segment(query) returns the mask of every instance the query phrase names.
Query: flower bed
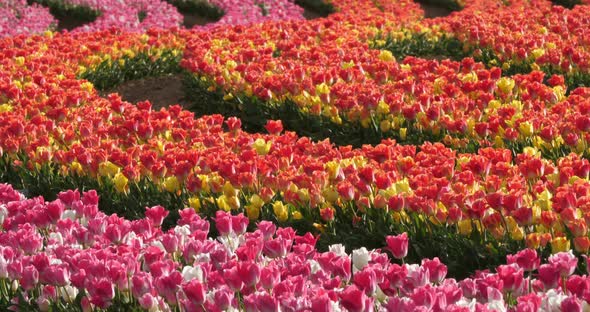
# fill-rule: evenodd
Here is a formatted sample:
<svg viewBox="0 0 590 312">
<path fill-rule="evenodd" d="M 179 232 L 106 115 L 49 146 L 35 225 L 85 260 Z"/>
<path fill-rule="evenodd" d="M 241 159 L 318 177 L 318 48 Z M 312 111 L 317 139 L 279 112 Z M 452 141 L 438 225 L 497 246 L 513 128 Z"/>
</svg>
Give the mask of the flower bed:
<svg viewBox="0 0 590 312">
<path fill-rule="evenodd" d="M 0 214 L 4 231 L 0 233 L 2 245 L 0 256 L 0 303 L 4 309 L 65 311 L 79 308 L 117 310 L 125 309 L 207 311 L 241 310 L 256 311 L 300 310 L 329 311 L 336 309 L 351 311 L 414 311 L 418 309 L 438 311 L 504 311 L 511 307 L 521 311 L 580 310 L 587 305 L 588 277 L 573 274 L 579 261 L 570 253 L 564 252 L 553 254 L 544 265 L 534 249 L 527 249 L 507 258 L 508 264 L 498 266 L 494 272 L 480 272 L 472 278 L 457 281 L 446 277 L 447 268 L 438 258 L 422 260 L 421 264 L 391 264 L 387 254 L 379 250 L 358 249 L 348 254 L 338 245 L 331 246 L 328 252 L 318 252 L 315 248 L 316 239 L 310 233 L 299 237 L 291 228 L 278 228 L 270 222 L 259 222 L 255 231 L 246 233 L 248 218 L 241 214 L 233 216 L 222 212 L 216 213 L 215 226 L 221 235 L 215 240 L 208 238 L 209 224 L 190 208 L 181 211 L 181 218 L 175 227 L 167 231 L 160 229 L 167 212 L 161 205 L 146 209 L 146 218 L 132 221 L 99 212 L 97 192 L 89 191 L 81 195 L 78 191 L 61 192 L 57 200 L 48 203 L 41 198 L 27 199 L 7 185 L 0 184 Z M 407 236 L 387 236 L 387 248 L 396 259 L 404 259 L 408 249 Z"/>
<path fill-rule="evenodd" d="M 567 86 L 563 77 L 556 75 L 549 77 L 539 71 L 503 78 L 501 68 L 488 68 L 470 58 L 458 62 L 408 58 L 399 63 L 386 51 L 371 50 L 345 23 L 314 21 L 305 23 L 269 23 L 252 26 L 253 31 L 238 29 L 221 29 L 208 37 L 196 37 L 188 41 L 182 66 L 195 75 L 188 78 L 189 94 L 203 113 L 233 112 L 254 129 L 261 129 L 266 119 L 282 119 L 289 130 L 294 130 L 316 139 L 330 138 L 339 144 L 377 143 L 383 138 L 394 138 L 401 142 L 420 144 L 425 141 L 442 141 L 448 146 L 470 152 L 486 146 L 507 147 L 519 153 L 527 146 L 534 146 L 542 150 L 545 156 L 554 159 L 572 152 L 587 155 L 587 89 L 572 90 L 570 96 L 566 96 Z M 215 105 L 198 105 L 202 100 L 213 101 Z"/>
<path fill-rule="evenodd" d="M 0 37 L 7 37 L 21 34 L 40 33 L 48 29 L 57 22 L 46 9 L 39 6 L 38 5 L 28 6 L 26 0 L 5 0 L 0 2 Z"/>
<path fill-rule="evenodd" d="M 588 28 L 586 15 L 588 4 L 580 4 L 570 9 L 555 5 L 548 1 L 478 1 L 467 1 L 462 10 L 446 17 L 422 21 L 421 25 L 395 33 L 387 34 L 387 41 L 377 40 L 377 46 L 388 49 L 400 56 L 410 55 L 419 56 L 431 56 L 437 54 L 460 59 L 469 54 L 488 65 L 502 67 L 507 74 L 528 73 L 534 70 L 543 70 L 549 77 L 553 74 L 564 74 L 567 87 L 572 90 L 579 86 L 590 86 L 588 43 L 586 29 Z M 452 38 L 452 45 L 447 45 L 449 38 Z"/>
<path fill-rule="evenodd" d="M 75 79 L 77 74 L 99 73 L 104 63 L 105 75 L 87 76 L 97 81 L 96 86 L 112 84 L 144 74 L 168 72 L 167 65 L 176 62 L 187 41 L 193 47 L 202 34 L 183 31 L 153 31 L 143 35 L 104 30 L 96 40 L 93 34 L 62 34 L 3 40 L 2 101 L 0 119 L 4 180 L 19 184 L 33 193 L 53 196 L 62 188 L 98 188 L 104 196 L 103 209 L 134 218 L 141 215 L 143 206 L 161 204 L 175 211 L 189 204 L 210 217 L 220 210 L 243 212 L 253 220 L 263 219 L 291 225 L 301 231 L 322 233 L 321 247 L 343 239 L 349 247 L 381 243 L 382 236 L 407 231 L 420 247 L 412 257 L 419 260 L 428 253 L 440 253 L 455 265 L 466 250 L 476 251 L 472 265 L 462 269 L 493 265 L 506 254 L 538 242 L 556 241 L 554 250 L 561 250 L 566 242 L 582 253 L 588 251 L 586 229 L 588 161 L 575 155 L 562 156 L 556 154 L 553 161 L 544 160 L 533 147 L 517 153 L 501 148 L 482 148 L 475 154 L 459 154 L 440 144 L 400 145 L 388 140 L 374 147 L 334 147 L 328 142 L 313 143 L 292 133 L 282 134 L 282 122 L 264 123 L 271 135 L 249 134 L 240 130 L 240 120 L 211 116 L 199 119 L 175 106 L 167 110 L 153 111 L 149 103 L 129 104 L 114 95 L 101 99 L 90 83 Z M 383 55 L 373 58 L 387 69 L 399 67 L 400 75 L 415 71 L 418 78 L 438 84 L 426 69 L 433 68 L 449 79 L 448 87 L 462 83 L 464 89 L 476 85 L 472 79 L 488 79 L 497 89 L 497 94 L 511 100 L 512 106 L 499 111 L 513 115 L 528 95 L 515 89 L 528 89 L 551 102 L 558 89 L 540 84 L 538 73 L 506 79 L 468 59 L 462 62 L 408 60 L 400 66 Z M 587 100 L 587 90 L 580 88 L 556 106 L 556 114 L 583 108 L 580 104 Z M 532 105 L 516 120 L 536 127 Z M 365 51 L 368 60 L 376 51 L 350 46 L 350 55 Z M 450 246 L 438 243 L 450 237 L 458 243 Z M 302 55 L 301 62 L 314 63 L 313 57 Z M 477 71 L 480 76 L 463 72 L 461 67 Z M 520 135 L 525 136 L 529 128 L 519 125 Z M 257 27 L 263 28 L 287 23 L 267 23 Z M 336 24 L 333 28 L 343 30 L 350 25 Z M 154 65 L 144 72 L 140 63 Z M 330 21 L 319 21 L 307 25 L 325 25 Z M 227 31 L 230 37 L 240 26 Z M 342 232 L 356 234 L 342 238 Z M 93 40 L 94 44 L 77 44 Z"/>
<path fill-rule="evenodd" d="M 48 6 L 55 12 L 65 15 L 75 14 L 91 22 L 73 30 L 89 32 L 116 27 L 123 30 L 130 31 L 144 31 L 150 28 L 167 28 L 180 26 L 182 21 L 182 17 L 172 5 L 160 0 L 137 0 L 115 1 L 89 0 L 39 0 L 38 2 Z"/>
<path fill-rule="evenodd" d="M 319 234 L 316 250 L 326 251 L 332 243 L 344 243 L 348 252 L 363 247 L 371 249 L 384 247 L 388 235 L 404 233 L 413 241 L 406 258 L 413 263 L 436 256 L 446 262 L 453 277 L 462 277 L 480 269 L 495 269 L 506 257 L 526 247 L 537 250 L 541 258 L 573 249 L 578 256 L 590 250 L 587 226 L 589 214 L 588 109 L 590 89 L 576 88 L 566 95 L 567 83 L 563 76 L 544 77 L 541 71 L 504 77 L 501 70 L 467 57 L 459 61 L 407 58 L 399 63 L 390 52 L 371 49 L 369 45 L 378 34 L 400 32 L 418 25 L 423 12 L 411 1 L 351 1 L 335 4 L 336 14 L 314 21 L 276 21 L 199 31 L 152 29 L 143 34 L 112 29 L 89 33 L 81 32 L 10 37 L 0 41 L 0 178 L 34 195 L 41 194 L 52 200 L 63 189 L 98 189 L 103 213 L 117 213 L 125 218 L 142 219 L 145 206 L 162 205 L 171 210 L 165 229 L 197 211 L 201 216 L 240 220 L 240 230 L 249 228 L 244 220 L 267 221 L 291 227 L 302 235 Z M 212 107 L 243 119 L 211 115 L 199 118 L 177 106 L 155 111 L 148 102 L 129 104 L 114 94 L 101 98 L 94 88 L 107 88 L 129 79 L 180 71 L 179 62 L 188 71 L 187 86 L 206 111 Z M 183 297 L 172 297 L 169 289 L 145 297 L 114 291 L 108 282 L 95 281 L 104 287 L 75 304 L 107 305 L 114 300 L 116 308 L 130 304 L 168 304 L 176 302 L 197 309 L 201 306 Z M 386 298 L 397 293 L 381 288 L 386 297 L 369 292 L 363 302 L 363 308 L 378 303 L 395 305 L 393 310 L 421 299 L 399 292 L 414 301 Z M 466 299 L 492 300 L 493 304 L 515 306 L 518 292 L 498 286 L 501 294 L 468 295 Z M 289 307 L 282 299 L 254 291 L 241 294 L 234 307 L 268 301 Z M 337 137 L 356 136 L 355 147 L 334 145 L 327 141 L 315 142 L 309 138 Z M 34 232 L 44 223 L 23 213 L 13 221 Z M 555 293 L 536 284 L 539 300 L 555 301 Z M 168 213 L 163 207 L 148 211 L 148 220 Z M 214 227 L 210 236 L 226 238 L 227 228 Z M 353 311 L 337 292 L 326 296 Z M 117 217 L 110 217 L 115 224 L 131 224 Z M 284 131 L 284 125 L 310 137 Z M 358 294 L 366 290 L 359 285 L 349 291 Z M 31 296 L 42 297 L 42 290 L 34 290 Z M 269 134 L 243 132 L 243 128 Z M 376 141 L 375 147 L 361 144 Z M 408 271 L 421 269 L 405 265 Z M 554 259 L 570 257 L 562 253 Z"/>
</svg>

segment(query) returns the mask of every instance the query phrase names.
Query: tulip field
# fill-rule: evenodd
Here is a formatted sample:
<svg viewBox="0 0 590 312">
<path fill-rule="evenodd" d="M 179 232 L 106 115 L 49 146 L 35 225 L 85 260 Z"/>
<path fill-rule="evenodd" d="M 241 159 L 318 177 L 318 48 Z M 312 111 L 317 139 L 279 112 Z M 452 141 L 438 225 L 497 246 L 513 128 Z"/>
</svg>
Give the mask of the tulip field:
<svg viewBox="0 0 590 312">
<path fill-rule="evenodd" d="M 375 311 L 590 311 L 590 231 L 590 1 L 584 0 L 93 0 L 0 0 L 0 311 L 318 311 L 368 312 Z M 154 90 L 135 88 L 146 100 L 127 101 L 117 88 L 148 79 L 172 90 L 171 80 L 178 81 L 184 97 L 156 105 L 146 96 Z M 428 18 L 433 5 L 449 14 Z"/>
</svg>

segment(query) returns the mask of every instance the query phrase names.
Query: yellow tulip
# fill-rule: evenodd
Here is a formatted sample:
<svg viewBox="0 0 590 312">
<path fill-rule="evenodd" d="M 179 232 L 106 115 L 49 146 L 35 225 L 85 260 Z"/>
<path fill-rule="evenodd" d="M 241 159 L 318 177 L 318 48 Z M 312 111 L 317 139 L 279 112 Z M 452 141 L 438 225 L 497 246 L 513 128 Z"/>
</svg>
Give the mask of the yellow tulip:
<svg viewBox="0 0 590 312">
<path fill-rule="evenodd" d="M 166 178 L 163 183 L 163 186 L 165 190 L 172 193 L 178 191 L 180 188 L 180 184 L 176 176 L 173 176 Z"/>
<path fill-rule="evenodd" d="M 500 90 L 504 93 L 508 93 L 512 91 L 515 86 L 515 81 L 510 78 L 505 77 L 501 77 L 496 83 L 496 84 Z"/>
<path fill-rule="evenodd" d="M 229 204 L 225 195 L 220 195 L 216 200 L 216 202 L 219 208 L 220 209 L 224 211 L 228 212 L 231 210 L 231 206 Z"/>
<path fill-rule="evenodd" d="M 551 242 L 551 251 L 552 253 L 565 252 L 570 250 L 570 241 L 565 237 L 555 237 Z"/>
<path fill-rule="evenodd" d="M 386 132 L 388 132 L 391 128 L 391 123 L 387 120 L 382 120 L 380 124 L 380 130 L 385 133 Z"/>
<path fill-rule="evenodd" d="M 23 56 L 19 56 L 14 58 L 15 62 L 18 66 L 23 66 L 25 62 L 25 58 Z"/>
<path fill-rule="evenodd" d="M 120 168 L 116 165 L 109 161 L 105 161 L 107 162 L 100 163 L 99 166 L 98 171 L 101 176 L 112 177 L 113 177 L 120 172 Z"/>
<path fill-rule="evenodd" d="M 226 197 L 233 197 L 238 195 L 239 191 L 233 187 L 231 183 L 228 181 L 227 180 L 223 187 L 223 192 Z"/>
<path fill-rule="evenodd" d="M 279 201 L 278 201 L 274 203 L 273 204 L 273 211 L 275 215 L 280 222 L 286 222 L 289 216 L 287 207 L 285 206 L 283 202 Z"/>
<path fill-rule="evenodd" d="M 244 208 L 246 208 L 246 212 L 249 219 L 252 221 L 258 220 L 258 219 L 260 215 L 260 208 L 253 205 L 248 205 Z"/>
<path fill-rule="evenodd" d="M 123 174 L 122 173 L 118 173 L 114 176 L 113 181 L 114 185 L 117 192 L 124 193 L 128 192 L 127 191 L 128 185 L 128 181 L 127 177 Z"/>
<path fill-rule="evenodd" d="M 80 176 L 82 175 L 84 171 L 82 166 L 79 162 L 73 161 L 70 166 L 70 172 L 74 174 L 76 174 Z"/>
<path fill-rule="evenodd" d="M 195 210 L 197 212 L 199 212 L 201 208 L 201 203 L 199 198 L 197 197 L 192 197 L 188 199 L 189 206 Z"/>
<path fill-rule="evenodd" d="M 396 60 L 394 56 L 391 51 L 386 50 L 382 50 L 379 55 L 379 59 L 385 62 L 391 62 Z"/>
<path fill-rule="evenodd" d="M 263 139 L 261 138 L 257 138 L 259 139 L 256 139 L 253 145 L 253 147 L 259 155 L 266 155 L 269 153 L 271 146 L 272 143 L 271 142 L 267 142 Z"/>
<path fill-rule="evenodd" d="M 400 138 L 401 140 L 405 140 L 407 137 L 407 128 L 400 128 L 399 132 L 400 134 Z"/>
<path fill-rule="evenodd" d="M 458 225 L 459 233 L 466 236 L 470 235 L 473 229 L 472 226 L 471 220 L 462 220 L 458 222 Z"/>
</svg>

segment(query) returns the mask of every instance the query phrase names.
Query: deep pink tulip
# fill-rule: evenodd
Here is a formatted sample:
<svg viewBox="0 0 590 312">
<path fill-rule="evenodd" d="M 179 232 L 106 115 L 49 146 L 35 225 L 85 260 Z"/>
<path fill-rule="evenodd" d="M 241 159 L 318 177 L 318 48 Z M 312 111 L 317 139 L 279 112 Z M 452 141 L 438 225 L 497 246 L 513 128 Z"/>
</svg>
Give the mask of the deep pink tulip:
<svg viewBox="0 0 590 312">
<path fill-rule="evenodd" d="M 377 278 L 374 270 L 368 267 L 356 273 L 355 273 L 353 277 L 354 283 L 357 287 L 365 292 L 368 296 L 372 296 L 375 291 L 376 291 L 377 287 Z"/>
<path fill-rule="evenodd" d="M 440 262 L 440 260 L 436 257 L 431 260 L 427 259 L 422 260 L 422 266 L 426 268 L 429 272 L 430 282 L 436 284 L 440 283 L 445 279 L 447 272 L 447 266 Z"/>
<path fill-rule="evenodd" d="M 158 305 L 158 301 L 157 300 L 153 295 L 149 293 L 146 293 L 137 299 L 140 305 L 143 309 L 150 310 L 154 309 Z"/>
<path fill-rule="evenodd" d="M 190 300 L 193 304 L 198 306 L 204 303 L 206 294 L 206 287 L 201 283 L 196 280 L 192 280 L 182 286 L 182 288 L 188 300 Z"/>
<path fill-rule="evenodd" d="M 150 208 L 146 207 L 145 215 L 148 220 L 150 220 L 155 227 L 159 227 L 162 225 L 163 221 L 169 213 L 170 212 L 163 207 L 158 205 Z"/>
<path fill-rule="evenodd" d="M 526 271 L 529 272 L 538 269 L 540 263 L 540 259 L 537 254 L 536 250 L 532 249 L 525 249 L 520 251 L 516 254 L 507 256 L 507 264 L 515 263 Z"/>
<path fill-rule="evenodd" d="M 257 227 L 263 234 L 265 240 L 267 240 L 273 237 L 276 231 L 276 226 L 273 222 L 267 221 L 262 221 L 258 223 Z"/>
<path fill-rule="evenodd" d="M 251 287 L 257 284 L 260 279 L 260 275 L 261 273 L 259 265 L 255 263 L 251 262 L 242 262 L 238 264 L 238 272 L 242 280 L 242 283 L 247 287 Z"/>
<path fill-rule="evenodd" d="M 538 278 L 544 285 L 546 289 L 550 289 L 556 287 L 559 281 L 560 275 L 560 271 L 558 267 L 552 264 L 544 264 L 539 267 Z"/>
<path fill-rule="evenodd" d="M 311 311 L 316 312 L 331 312 L 333 311 L 331 301 L 327 294 L 324 294 L 320 296 L 317 296 L 311 299 L 312 302 Z"/>
<path fill-rule="evenodd" d="M 221 236 L 227 236 L 231 233 L 233 232 L 232 225 L 232 220 L 231 215 L 222 211 L 217 211 L 214 219 L 216 228 L 218 232 Z"/>
<path fill-rule="evenodd" d="M 168 275 L 164 275 L 155 279 L 154 284 L 156 289 L 161 296 L 169 303 L 174 305 L 177 301 L 177 293 L 180 289 L 180 285 L 183 280 L 181 273 L 177 271 L 174 271 Z"/>
<path fill-rule="evenodd" d="M 151 275 L 144 272 L 140 272 L 136 274 L 131 278 L 131 289 L 132 293 L 135 298 L 141 298 L 145 294 L 150 292 L 153 288 L 151 277 Z"/>
<path fill-rule="evenodd" d="M 235 233 L 239 235 L 245 233 L 247 229 L 247 227 L 249 223 L 249 219 L 242 213 L 239 214 L 231 217 L 232 228 Z"/>
<path fill-rule="evenodd" d="M 523 270 L 515 264 L 511 265 L 501 265 L 496 269 L 499 276 L 503 283 L 504 292 L 517 292 L 523 289 L 524 283 L 524 274 Z"/>
<path fill-rule="evenodd" d="M 406 257 L 408 252 L 408 244 L 409 242 L 408 237 L 406 232 L 396 236 L 386 236 L 386 242 L 389 249 L 392 253 L 393 257 L 397 259 L 402 259 Z"/>
<path fill-rule="evenodd" d="M 342 306 L 351 312 L 365 312 L 366 297 L 365 293 L 358 288 L 354 285 L 352 285 L 347 287 L 340 295 L 340 302 Z"/>
</svg>

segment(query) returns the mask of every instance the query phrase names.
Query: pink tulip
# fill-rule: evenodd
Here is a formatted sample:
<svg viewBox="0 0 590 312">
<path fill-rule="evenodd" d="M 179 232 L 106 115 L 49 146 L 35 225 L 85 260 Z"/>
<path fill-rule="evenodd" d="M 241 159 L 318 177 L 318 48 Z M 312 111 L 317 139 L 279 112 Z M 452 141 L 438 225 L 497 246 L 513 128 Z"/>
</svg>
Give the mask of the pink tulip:
<svg viewBox="0 0 590 312">
<path fill-rule="evenodd" d="M 87 283 L 87 289 L 90 296 L 90 302 L 100 308 L 105 308 L 109 306 L 111 302 L 115 295 L 114 286 L 112 282 L 105 278 L 101 278 L 101 279 Z"/>
<path fill-rule="evenodd" d="M 577 264 L 578 260 L 576 256 L 574 256 L 571 250 L 568 252 L 560 252 L 553 255 L 549 257 L 548 261 L 556 267 L 562 277 L 566 277 L 571 275 L 575 271 Z"/>
<path fill-rule="evenodd" d="M 519 267 L 523 268 L 526 272 L 537 270 L 540 264 L 540 259 L 537 254 L 537 252 L 533 249 L 524 249 L 516 254 L 507 256 L 507 263 L 509 264 L 513 263 L 517 263 Z"/>
<path fill-rule="evenodd" d="M 355 273 L 353 277 L 354 283 L 359 289 L 364 291 L 368 296 L 372 296 L 375 291 L 376 291 L 377 287 L 377 278 L 375 272 L 370 268 L 366 268 L 361 271 Z"/>
<path fill-rule="evenodd" d="M 231 233 L 233 232 L 231 215 L 222 211 L 218 210 L 214 219 L 216 228 L 220 235 L 223 236 L 227 236 Z"/>
<path fill-rule="evenodd" d="M 264 248 L 263 250 L 266 256 L 270 258 L 276 258 L 283 257 L 287 254 L 287 250 L 289 242 L 287 240 L 280 238 L 274 238 L 276 239 L 271 239 L 264 242 Z"/>
<path fill-rule="evenodd" d="M 539 267 L 538 277 L 541 282 L 543 282 L 545 289 L 550 289 L 556 287 L 559 281 L 560 275 L 560 271 L 558 267 L 552 264 L 544 264 Z"/>
<path fill-rule="evenodd" d="M 151 277 L 152 276 L 144 272 L 140 272 L 134 275 L 131 279 L 131 289 L 133 296 L 137 298 L 141 298 L 145 294 L 150 292 L 153 288 Z"/>
<path fill-rule="evenodd" d="M 273 222 L 267 221 L 262 221 L 258 223 L 257 227 L 263 234 L 265 240 L 267 240 L 273 237 L 276 231 L 276 226 Z"/>
<path fill-rule="evenodd" d="M 411 298 L 407 298 L 391 297 L 388 301 L 385 306 L 386 311 L 391 312 L 407 312 L 416 311 L 416 305 Z"/>
<path fill-rule="evenodd" d="M 579 299 L 575 296 L 571 296 L 564 299 L 561 303 L 561 311 L 566 312 L 582 312 L 583 310 L 583 306 Z"/>
<path fill-rule="evenodd" d="M 24 289 L 28 291 L 29 290 L 33 289 L 37 284 L 39 280 L 39 273 L 35 267 L 31 265 L 24 267 L 22 275 L 22 277 L 19 282 L 23 288 Z"/>
<path fill-rule="evenodd" d="M 327 294 L 323 294 L 323 295 L 315 297 L 311 299 L 312 301 L 311 311 L 316 312 L 331 312 L 333 311 L 331 301 Z"/>
<path fill-rule="evenodd" d="M 433 260 L 426 259 L 422 260 L 422 266 L 426 268 L 429 272 L 430 282 L 436 284 L 440 283 L 445 279 L 447 272 L 447 266 L 441 263 L 439 259 L 436 256 Z"/>
<path fill-rule="evenodd" d="M 518 301 L 516 308 L 516 312 L 534 312 L 539 311 L 540 306 L 542 301 L 540 297 L 536 294 L 534 293 L 530 293 L 532 294 L 525 295 L 518 297 L 517 301 Z"/>
<path fill-rule="evenodd" d="M 205 300 L 206 292 L 206 287 L 201 283 L 195 280 L 189 282 L 182 286 L 182 288 L 188 300 L 190 300 L 194 305 L 198 306 L 203 304 Z"/>
<path fill-rule="evenodd" d="M 145 294 L 140 297 L 139 297 L 138 301 L 140 305 L 143 309 L 150 310 L 154 309 L 158 305 L 158 301 L 157 300 L 153 295 L 149 293 L 145 293 Z"/>
<path fill-rule="evenodd" d="M 224 285 L 217 290 L 214 295 L 213 298 L 215 304 L 219 309 L 224 310 L 228 309 L 232 304 L 234 294 L 229 287 L 228 287 Z"/>
<path fill-rule="evenodd" d="M 167 252 L 169 253 L 173 253 L 179 250 L 179 246 L 180 242 L 178 236 L 172 233 L 167 233 L 169 234 L 164 234 L 161 239 L 162 244 Z"/>
<path fill-rule="evenodd" d="M 257 264 L 250 262 L 241 262 L 238 266 L 238 272 L 242 280 L 242 283 L 247 287 L 251 287 L 257 284 L 260 278 L 261 273 L 260 268 Z"/>
<path fill-rule="evenodd" d="M 408 252 L 408 244 L 409 242 L 408 237 L 406 232 L 396 236 L 387 236 L 386 239 L 387 245 L 389 249 L 392 253 L 393 257 L 397 259 L 402 259 L 406 257 Z"/>
<path fill-rule="evenodd" d="M 42 271 L 45 281 L 49 284 L 62 287 L 68 285 L 70 282 L 70 271 L 68 267 L 64 266 L 50 266 Z"/>
<path fill-rule="evenodd" d="M 157 227 L 161 226 L 165 217 L 168 216 L 169 212 L 163 207 L 158 205 L 150 208 L 146 207 L 145 215 L 147 219 L 151 221 L 153 226 Z"/>
<path fill-rule="evenodd" d="M 170 304 L 175 305 L 177 301 L 177 293 L 180 288 L 180 283 L 181 285 L 183 279 L 181 273 L 177 271 L 174 271 L 168 275 L 164 275 L 155 279 L 154 285 L 159 294 Z"/>
<path fill-rule="evenodd" d="M 340 295 L 340 302 L 342 306 L 351 312 L 364 312 L 366 307 L 365 305 L 367 297 L 364 292 L 359 289 L 354 285 L 352 285 L 347 287 Z"/>
<path fill-rule="evenodd" d="M 497 268 L 498 275 L 503 283 L 503 288 L 505 292 L 517 292 L 523 289 L 524 283 L 524 279 L 523 270 L 518 267 L 519 266 L 512 264 L 514 265 L 502 265 Z"/>
<path fill-rule="evenodd" d="M 249 219 L 242 213 L 239 214 L 231 217 L 231 225 L 236 234 L 240 235 L 245 233 L 247 229 L 247 227 L 249 223 Z"/>
<path fill-rule="evenodd" d="M 237 267 L 233 266 L 232 268 L 226 269 L 223 270 L 223 278 L 228 286 L 234 291 L 238 291 L 242 288 L 243 282 Z"/>
<path fill-rule="evenodd" d="M 260 274 L 260 278 L 261 286 L 266 289 L 270 290 L 271 289 L 277 284 L 280 282 L 280 273 L 279 268 L 273 265 L 274 266 L 268 266 L 262 267 Z"/>
</svg>

